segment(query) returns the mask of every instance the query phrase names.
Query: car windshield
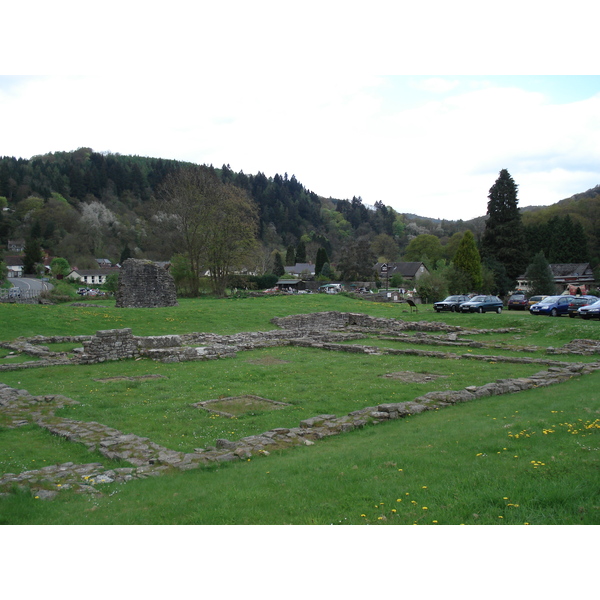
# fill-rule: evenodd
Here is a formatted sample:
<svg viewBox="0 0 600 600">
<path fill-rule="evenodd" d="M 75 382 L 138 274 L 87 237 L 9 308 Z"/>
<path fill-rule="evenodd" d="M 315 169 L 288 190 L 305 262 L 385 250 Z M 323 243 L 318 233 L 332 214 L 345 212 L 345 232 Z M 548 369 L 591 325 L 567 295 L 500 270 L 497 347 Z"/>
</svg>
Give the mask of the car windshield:
<svg viewBox="0 0 600 600">
<path fill-rule="evenodd" d="M 556 296 L 549 296 L 551 297 L 547 297 L 539 302 L 541 303 L 539 304 L 551 304 L 557 302 L 560 297 Z"/>
<path fill-rule="evenodd" d="M 600 300 L 598 300 L 593 303 L 588 305 L 587 306 L 587 307 L 592 308 L 600 308 Z"/>
<path fill-rule="evenodd" d="M 459 301 L 463 299 L 463 297 L 461 296 L 448 296 L 444 301 L 444 302 Z"/>
<path fill-rule="evenodd" d="M 481 302 L 486 300 L 486 296 L 476 296 L 470 300 L 472 301 L 470 302 Z"/>
<path fill-rule="evenodd" d="M 522 294 L 516 294 L 518 295 L 514 295 L 509 299 L 514 300 L 521 300 L 525 298 L 526 297 Z"/>
</svg>

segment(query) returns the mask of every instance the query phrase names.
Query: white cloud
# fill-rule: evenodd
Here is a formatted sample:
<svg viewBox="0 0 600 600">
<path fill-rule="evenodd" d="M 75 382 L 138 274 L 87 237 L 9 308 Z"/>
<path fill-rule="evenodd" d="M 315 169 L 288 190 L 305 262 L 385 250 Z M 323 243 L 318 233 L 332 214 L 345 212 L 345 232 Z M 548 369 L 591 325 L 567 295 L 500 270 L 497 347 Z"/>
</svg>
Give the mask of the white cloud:
<svg viewBox="0 0 600 600">
<path fill-rule="evenodd" d="M 89 146 L 97 150 L 180 159 L 219 166 L 228 162 L 233 169 L 249 173 L 264 172 L 267 176 L 287 172 L 317 194 L 339 198 L 361 197 L 371 205 L 378 199 L 400 211 L 451 219 L 467 219 L 485 214 L 488 192 L 501 168 L 507 168 L 519 186 L 520 205 L 549 204 L 600 183 L 597 166 L 600 162 L 600 95 L 568 104 L 554 104 L 542 93 L 493 86 L 493 79 L 481 88 L 456 85 L 442 95 L 442 78 L 427 78 L 429 88 L 440 90 L 433 101 L 406 106 L 388 95 L 390 79 L 375 77 L 285 74 L 277 77 L 257 77 L 255 71 L 234 77 L 209 75 L 201 71 L 158 77 L 47 77 L 21 80 L 0 92 L 0 155 L 25 156 Z M 411 93 L 408 85 L 400 95 Z"/>
<path fill-rule="evenodd" d="M 412 82 L 411 86 L 421 90 L 436 93 L 446 93 L 454 89 L 458 86 L 459 82 L 455 79 L 452 80 L 439 77 L 431 77 L 433 78 L 422 79 Z"/>
</svg>

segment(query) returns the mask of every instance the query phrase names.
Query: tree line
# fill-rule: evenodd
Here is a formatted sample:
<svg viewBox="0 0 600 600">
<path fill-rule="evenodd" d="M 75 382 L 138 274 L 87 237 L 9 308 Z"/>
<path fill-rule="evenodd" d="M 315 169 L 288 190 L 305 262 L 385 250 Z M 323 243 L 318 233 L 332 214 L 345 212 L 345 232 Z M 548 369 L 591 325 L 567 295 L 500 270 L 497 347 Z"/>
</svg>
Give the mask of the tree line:
<svg viewBox="0 0 600 600">
<path fill-rule="evenodd" d="M 443 276 L 450 287 L 467 286 L 455 256 L 461 244 L 475 245 L 484 271 L 469 283 L 472 287 L 491 286 L 499 290 L 507 289 L 541 250 L 549 262 L 599 262 L 600 189 L 540 210 L 523 212 L 517 207 L 516 185 L 507 172 L 494 185 L 513 195 L 513 205 L 488 208 L 487 216 L 467 222 L 429 219 L 400 213 L 380 202 L 368 207 L 359 196 L 348 199 L 324 198 L 307 189 L 292 175 L 247 175 L 224 164 L 220 169 L 205 165 L 201 169 L 231 195 L 247 199 L 254 243 L 244 245 L 244 259 L 236 258 L 236 269 L 258 274 L 280 273 L 282 266 L 299 262 L 317 263 L 322 277 L 346 280 L 371 280 L 375 262 L 423 261 L 431 271 Z M 195 262 L 192 251 L 175 228 L 174 213 L 166 216 L 168 189 L 184 173 L 198 171 L 199 166 L 179 161 L 96 152 L 86 147 L 73 152 L 57 152 L 28 159 L 0 157 L 0 241 L 4 246 L 8 239 L 23 238 L 52 256 L 59 256 L 80 268 L 95 268 L 95 258 L 108 258 L 116 263 L 132 257 L 174 261 L 186 276 L 192 294 L 198 289 L 189 279 L 189 262 Z M 588 215 L 584 220 L 579 206 L 584 202 Z M 519 238 L 505 236 L 519 232 Z"/>
</svg>

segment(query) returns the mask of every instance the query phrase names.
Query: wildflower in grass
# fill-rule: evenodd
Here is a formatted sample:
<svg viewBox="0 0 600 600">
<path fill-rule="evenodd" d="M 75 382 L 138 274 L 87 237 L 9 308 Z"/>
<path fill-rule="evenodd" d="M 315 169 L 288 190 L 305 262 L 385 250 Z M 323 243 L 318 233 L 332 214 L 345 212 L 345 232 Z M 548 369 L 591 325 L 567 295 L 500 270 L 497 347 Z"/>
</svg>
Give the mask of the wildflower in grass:
<svg viewBox="0 0 600 600">
<path fill-rule="evenodd" d="M 428 510 L 428 507 L 422 507 L 422 510 Z"/>
<path fill-rule="evenodd" d="M 434 520 L 431 522 L 436 524 L 439 522 L 436 520 Z"/>
</svg>

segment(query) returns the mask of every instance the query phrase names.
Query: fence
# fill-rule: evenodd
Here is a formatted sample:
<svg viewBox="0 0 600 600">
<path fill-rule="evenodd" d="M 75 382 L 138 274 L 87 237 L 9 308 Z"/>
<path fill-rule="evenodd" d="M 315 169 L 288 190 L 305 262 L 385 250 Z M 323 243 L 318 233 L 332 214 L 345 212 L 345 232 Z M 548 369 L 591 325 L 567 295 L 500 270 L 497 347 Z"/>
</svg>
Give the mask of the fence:
<svg viewBox="0 0 600 600">
<path fill-rule="evenodd" d="M 8 289 L 0 289 L 0 302 L 5 303 L 10 302 L 25 303 L 29 303 L 38 298 L 41 293 L 41 290 L 24 290 L 20 288 L 12 288 Z M 18 289 L 18 292 L 14 291 Z"/>
</svg>

